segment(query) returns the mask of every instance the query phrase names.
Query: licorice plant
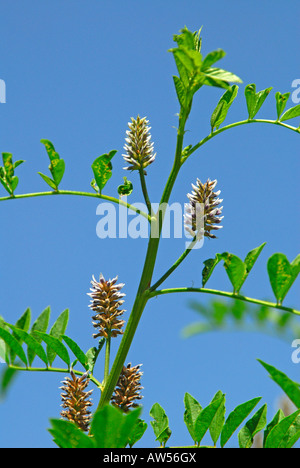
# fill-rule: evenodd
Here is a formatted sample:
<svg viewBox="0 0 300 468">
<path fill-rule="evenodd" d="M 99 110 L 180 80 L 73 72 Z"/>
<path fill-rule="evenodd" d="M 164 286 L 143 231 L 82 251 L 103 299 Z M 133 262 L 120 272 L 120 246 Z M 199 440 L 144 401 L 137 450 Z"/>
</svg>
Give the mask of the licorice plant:
<svg viewBox="0 0 300 468">
<path fill-rule="evenodd" d="M 7 386 L 15 372 L 45 371 L 66 373 L 61 388 L 62 409 L 59 417 L 51 419 L 49 431 L 57 445 L 62 448 L 97 448 L 132 447 L 142 437 L 148 425 L 141 419 L 142 403 L 142 364 L 126 362 L 127 356 L 147 302 L 160 295 L 179 293 L 211 294 L 230 298 L 237 303 L 253 303 L 263 307 L 276 309 L 276 313 L 300 315 L 300 311 L 283 306 L 285 297 L 300 271 L 300 254 L 290 263 L 284 254 L 274 253 L 267 262 L 267 270 L 276 300 L 271 302 L 244 296 L 240 291 L 264 247 L 264 243 L 247 253 L 244 260 L 232 253 L 224 252 L 204 261 L 201 288 L 187 286 L 158 289 L 193 251 L 193 247 L 207 237 L 212 243 L 221 230 L 223 201 L 212 168 L 210 178 L 205 181 L 200 173 L 190 178 L 191 192 L 187 194 L 187 206 L 183 221 L 185 229 L 190 237 L 190 243 L 177 260 L 160 278 L 153 278 L 166 210 L 177 177 L 182 167 L 191 156 L 210 140 L 235 127 L 256 123 L 273 125 L 299 134 L 300 129 L 285 122 L 300 115 L 300 104 L 285 110 L 289 94 L 275 93 L 276 114 L 274 120 L 255 118 L 273 88 L 257 91 L 254 83 L 245 86 L 245 96 L 248 113 L 243 120 L 223 125 L 232 104 L 236 98 L 241 80 L 238 76 L 215 65 L 226 54 L 221 48 L 202 57 L 200 31 L 194 33 L 185 27 L 174 37 L 175 47 L 171 49 L 178 72 L 173 78 L 179 106 L 176 146 L 172 169 L 162 192 L 159 208 L 155 211 L 148 194 L 146 179 L 159 155 L 155 151 L 155 144 L 152 140 L 150 124 L 146 116 L 134 116 L 130 118 L 124 144 L 124 152 L 118 161 L 131 177 L 139 177 L 146 208 L 145 212 L 128 203 L 125 197 L 132 192 L 132 183 L 124 176 L 124 184 L 118 187 L 119 199 L 102 193 L 112 173 L 112 160 L 116 153 L 115 149 L 99 157 L 92 163 L 93 178 L 91 184 L 93 191 L 87 192 L 59 189 L 65 170 L 65 163 L 49 140 L 41 140 L 48 154 L 50 175 L 39 173 L 51 191 L 38 193 L 15 194 L 18 184 L 16 171 L 22 160 L 14 161 L 11 153 L 2 153 L 3 165 L 0 169 L 0 182 L 9 195 L 0 198 L 2 202 L 39 196 L 64 195 L 87 196 L 117 204 L 136 212 L 150 223 L 150 230 L 147 251 L 134 303 L 130 306 L 125 303 L 123 287 L 129 278 L 118 278 L 118 271 L 99 271 L 98 277 L 90 277 L 91 287 L 88 292 L 90 312 L 87 316 L 94 328 L 95 346 L 85 352 L 65 333 L 69 316 L 67 310 L 62 313 L 47 333 L 51 309 L 44 310 L 30 328 L 30 309 L 26 311 L 14 325 L 4 318 L 0 319 L 0 355 L 7 365 L 2 380 L 2 387 Z M 300 436 L 300 385 L 292 381 L 282 372 L 260 360 L 261 364 L 296 406 L 296 411 L 286 417 L 281 409 L 267 425 L 266 404 L 262 405 L 238 432 L 238 443 L 241 448 L 251 448 L 255 434 L 264 429 L 263 448 L 288 448 L 293 446 Z M 242 403 L 225 418 L 225 395 L 220 391 L 213 396 L 210 404 L 205 408 L 189 393 L 184 396 L 184 420 L 195 447 L 200 447 L 204 434 L 209 433 L 214 447 L 224 447 L 234 432 L 250 414 L 261 399 L 257 398 Z M 195 94 L 204 91 L 207 86 L 222 88 L 224 92 L 210 118 L 211 132 L 199 142 L 185 146 L 186 127 Z M 154 434 L 161 447 L 165 447 L 171 434 L 167 415 L 159 403 L 154 403 L 150 412 Z M 232 285 L 232 291 L 213 290 L 206 287 L 207 282 L 221 261 Z M 94 376 L 94 366 L 100 355 L 104 361 L 104 376 Z M 115 338 L 120 335 L 122 339 L 111 364 L 111 351 Z M 66 364 L 66 368 L 52 367 L 56 355 Z M 37 355 L 45 365 L 44 369 L 35 368 L 32 363 Z M 130 308 L 130 316 L 126 325 L 123 317 L 124 307 Z M 94 385 L 93 394 L 87 385 Z M 163 375 L 159 379 L 163 385 Z"/>
</svg>

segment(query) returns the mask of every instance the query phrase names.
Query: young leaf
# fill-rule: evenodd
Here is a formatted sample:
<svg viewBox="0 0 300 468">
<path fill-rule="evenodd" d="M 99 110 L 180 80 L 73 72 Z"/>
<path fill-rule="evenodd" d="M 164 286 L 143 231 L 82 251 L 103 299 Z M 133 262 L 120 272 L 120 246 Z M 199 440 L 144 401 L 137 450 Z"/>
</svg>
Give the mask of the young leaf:
<svg viewBox="0 0 300 468">
<path fill-rule="evenodd" d="M 91 424 L 91 433 L 94 437 L 95 443 L 97 448 L 124 448 L 127 444 L 133 430 L 139 417 L 142 408 L 138 408 L 132 411 L 127 414 L 123 414 L 118 408 L 110 405 L 106 405 L 94 414 Z"/>
<path fill-rule="evenodd" d="M 300 116 L 300 104 L 297 105 L 289 109 L 281 116 L 280 121 L 282 122 L 293 118 L 298 117 Z"/>
<path fill-rule="evenodd" d="M 69 318 L 69 309 L 65 309 L 59 316 L 55 322 L 50 330 L 49 335 L 54 337 L 61 341 L 62 337 L 66 330 Z M 52 365 L 53 362 L 55 358 L 56 354 L 52 347 L 51 346 L 47 346 L 47 354 L 50 365 Z"/>
<path fill-rule="evenodd" d="M 118 189 L 118 194 L 121 196 L 128 196 L 132 193 L 133 189 L 133 184 L 126 178 L 128 177 L 123 177 L 124 181 L 124 184 L 119 186 Z"/>
<path fill-rule="evenodd" d="M 257 93 L 256 92 L 256 86 L 254 83 L 246 86 L 245 90 L 245 94 L 247 105 L 249 117 L 249 119 L 253 119 L 261 107 L 266 98 L 270 92 L 272 88 L 272 87 L 268 88 Z"/>
<path fill-rule="evenodd" d="M 246 424 L 240 431 L 238 434 L 238 439 L 240 448 L 250 448 L 253 443 L 254 436 L 266 426 L 266 420 L 267 406 L 265 403 L 254 415 Z"/>
<path fill-rule="evenodd" d="M 206 70 L 205 69 L 210 67 L 216 62 L 223 58 L 226 54 L 226 52 L 225 51 L 221 49 L 217 49 L 217 50 L 211 52 L 207 54 L 202 63 L 202 70 Z"/>
<path fill-rule="evenodd" d="M 218 129 L 221 124 L 222 124 L 226 117 L 229 109 L 234 100 L 237 95 L 238 90 L 238 86 L 234 85 L 228 89 L 223 95 L 220 99 L 212 115 L 211 120 L 211 126 L 212 132 L 214 129 Z"/>
<path fill-rule="evenodd" d="M 66 348 L 59 339 L 45 333 L 39 332 L 37 331 L 34 333 L 41 337 L 43 341 L 47 344 L 47 356 L 48 354 L 48 349 L 52 350 L 54 355 L 56 356 L 56 353 L 68 366 L 69 369 L 70 365 L 70 358 L 68 352 Z M 53 361 L 50 362 L 49 355 L 48 358 L 51 367 Z M 52 358 L 52 353 L 51 356 Z"/>
<path fill-rule="evenodd" d="M 4 328 L 0 328 L 0 338 L 2 338 L 10 349 L 21 359 L 23 363 L 27 366 L 27 361 L 25 353 L 22 347 L 18 341 L 5 329 Z"/>
<path fill-rule="evenodd" d="M 0 181 L 4 187 L 8 192 L 12 196 L 18 184 L 18 177 L 15 176 L 14 173 L 15 168 L 23 162 L 25 162 L 20 160 L 15 163 L 13 163 L 13 162 L 11 153 L 2 153 L 3 165 L 3 167 L 0 167 Z"/>
<path fill-rule="evenodd" d="M 130 435 L 128 439 L 128 444 L 131 449 L 133 446 L 137 441 L 141 439 L 141 438 L 144 434 L 148 426 L 146 422 L 140 419 L 137 419 L 137 420 Z"/>
<path fill-rule="evenodd" d="M 284 93 L 286 94 L 281 94 L 280 92 L 276 92 L 275 96 L 276 100 L 277 117 L 279 121 L 280 116 L 284 110 L 286 105 L 286 103 L 290 95 L 290 92 Z"/>
<path fill-rule="evenodd" d="M 48 430 L 53 437 L 55 443 L 61 448 L 95 448 L 94 439 L 86 434 L 76 426 L 73 422 L 65 420 L 59 419 L 49 419 L 52 427 Z"/>
<path fill-rule="evenodd" d="M 117 152 L 116 150 L 111 150 L 108 154 L 104 154 L 100 156 L 93 162 L 92 167 L 96 183 L 99 188 L 100 192 L 101 193 L 108 180 L 109 180 L 112 174 L 112 165 L 111 160 L 113 157 Z"/>
<path fill-rule="evenodd" d="M 185 411 L 184 414 L 184 421 L 191 436 L 194 441 L 196 441 L 195 434 L 195 423 L 197 419 L 197 418 L 202 410 L 202 408 L 200 404 L 193 396 L 188 393 L 185 393 L 184 400 Z"/>
<path fill-rule="evenodd" d="M 254 408 L 261 399 L 261 397 L 257 397 L 242 404 L 238 406 L 231 412 L 227 418 L 225 423 L 222 429 L 221 436 L 221 447 L 224 447 L 227 442 L 235 431 Z"/>
<path fill-rule="evenodd" d="M 285 255 L 281 253 L 274 253 L 269 259 L 267 265 L 268 272 L 271 285 L 272 289 L 277 300 L 277 303 L 281 305 L 284 298 L 297 277 L 300 271 L 300 254 L 295 258 L 291 264 Z"/>
<path fill-rule="evenodd" d="M 150 422 L 153 429 L 157 440 L 160 442 L 161 446 L 165 446 L 165 445 L 171 434 L 171 431 L 169 427 L 169 423 L 168 418 L 163 408 L 156 402 L 152 407 L 149 414 L 155 420 Z"/>
<path fill-rule="evenodd" d="M 87 363 L 87 357 L 83 351 L 81 349 L 76 342 L 67 336 L 66 335 L 62 335 L 62 337 L 73 353 L 78 360 L 86 370 L 89 370 L 89 367 Z"/>
<path fill-rule="evenodd" d="M 300 408 L 300 384 L 293 381 L 285 374 L 274 367 L 266 363 L 259 359 L 258 358 L 258 362 L 269 372 L 270 376 L 281 388 L 295 405 L 298 408 Z"/>
<path fill-rule="evenodd" d="M 202 439 L 212 423 L 221 406 L 223 407 L 225 400 L 225 395 L 221 395 L 223 396 L 213 401 L 205 408 L 201 412 L 197 418 L 195 425 L 195 436 L 197 444 L 199 445 Z"/>
<path fill-rule="evenodd" d="M 300 436 L 300 410 L 297 411 L 279 421 L 270 431 L 266 439 L 265 443 L 264 448 L 291 448 L 296 442 Z"/>
<path fill-rule="evenodd" d="M 41 332 L 45 333 L 47 330 L 49 322 L 51 312 L 50 307 L 47 307 L 40 315 L 36 320 L 33 325 L 31 329 L 30 334 L 38 343 L 41 343 L 42 339 L 36 332 Z M 35 353 L 32 348 L 28 348 L 27 353 L 29 363 L 30 367 L 32 363 L 35 356 Z"/>
</svg>

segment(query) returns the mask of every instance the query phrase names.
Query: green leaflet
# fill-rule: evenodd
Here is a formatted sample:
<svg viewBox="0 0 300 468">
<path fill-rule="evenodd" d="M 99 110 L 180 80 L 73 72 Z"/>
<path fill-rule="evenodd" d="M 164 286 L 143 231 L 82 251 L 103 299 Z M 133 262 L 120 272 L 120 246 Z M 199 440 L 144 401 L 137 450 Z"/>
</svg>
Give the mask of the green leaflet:
<svg viewBox="0 0 300 468">
<path fill-rule="evenodd" d="M 89 370 L 88 360 L 86 355 L 85 354 L 81 349 L 77 343 L 69 337 L 65 335 L 62 335 L 63 340 L 64 340 L 71 350 L 75 356 L 82 365 L 86 370 Z"/>
<path fill-rule="evenodd" d="M 62 334 L 63 336 L 66 330 L 69 318 L 69 309 L 65 309 L 59 316 L 53 325 L 50 330 L 49 335 L 55 338 L 60 341 L 62 340 Z M 47 354 L 50 365 L 52 365 L 56 355 L 55 351 L 51 345 L 47 345 Z"/>
<path fill-rule="evenodd" d="M 290 263 L 285 255 L 281 253 L 274 253 L 269 259 L 267 265 L 268 272 L 271 285 L 273 291 L 279 305 L 281 305 L 287 293 L 291 287 L 298 275 L 300 271 L 300 254 Z"/>
<path fill-rule="evenodd" d="M 213 398 L 211 403 L 212 403 L 220 399 L 221 399 L 221 403 L 218 408 L 215 414 L 209 427 L 209 431 L 214 444 L 215 446 L 221 433 L 223 426 L 225 422 L 225 410 L 226 412 L 225 403 L 225 395 L 220 391 L 218 391 Z"/>
<path fill-rule="evenodd" d="M 228 89 L 222 96 L 219 101 L 211 117 L 211 130 L 218 129 L 221 124 L 222 124 L 226 117 L 229 109 L 234 100 L 237 95 L 238 91 L 238 86 L 234 85 Z"/>
<path fill-rule="evenodd" d="M 254 83 L 246 86 L 245 90 L 245 94 L 248 112 L 248 117 L 249 119 L 253 119 L 261 107 L 266 98 L 272 89 L 272 87 L 268 88 L 257 93 L 256 92 L 256 86 Z"/>
<path fill-rule="evenodd" d="M 105 343 L 105 338 L 102 338 L 99 342 L 99 343 L 98 347 L 93 347 L 88 350 L 86 354 L 88 370 L 92 373 L 97 359 L 99 354 Z"/>
<path fill-rule="evenodd" d="M 261 399 L 261 396 L 248 401 L 238 406 L 231 412 L 227 418 L 225 423 L 222 429 L 221 436 L 221 447 L 225 447 L 224 446 L 235 431 L 249 414 Z"/>
<path fill-rule="evenodd" d="M 65 163 L 63 159 L 61 159 L 59 155 L 55 150 L 53 143 L 46 139 L 42 139 L 40 143 L 44 144 L 50 161 L 49 169 L 51 173 L 53 179 L 39 172 L 38 173 L 43 179 L 52 189 L 57 190 L 60 183 L 63 177 L 65 170 Z"/>
<path fill-rule="evenodd" d="M 101 193 L 107 182 L 110 178 L 112 174 L 112 165 L 111 160 L 118 150 L 111 150 L 108 154 L 104 154 L 100 156 L 93 162 L 92 167 L 96 183 L 100 193 Z M 94 187 L 95 189 L 95 183 Z"/>
<path fill-rule="evenodd" d="M 298 410 L 290 415 L 280 420 L 270 431 L 267 436 L 264 444 L 264 448 L 291 448 L 296 442 L 300 437 L 300 410 Z"/>
<path fill-rule="evenodd" d="M 54 358 L 57 354 L 68 366 L 69 369 L 70 365 L 70 358 L 68 352 L 66 348 L 59 339 L 45 333 L 40 332 L 36 331 L 35 334 L 37 334 L 47 345 L 47 351 L 48 359 L 51 367 L 53 361 L 50 362 L 49 355 L 50 353 L 51 358 L 52 358 L 54 354 Z M 51 351 L 52 353 L 48 352 Z"/>
<path fill-rule="evenodd" d="M 17 340 L 17 339 L 12 336 L 6 329 L 2 328 L 0 328 L 0 337 L 14 353 L 16 355 L 20 358 L 23 363 L 27 366 L 27 361 L 25 353 L 21 345 Z"/>
<path fill-rule="evenodd" d="M 131 449 L 135 443 L 139 440 L 141 439 L 141 438 L 144 434 L 148 426 L 146 422 L 140 419 L 137 419 L 135 425 L 134 425 L 131 433 L 128 439 L 128 444 Z"/>
<path fill-rule="evenodd" d="M 160 442 L 161 446 L 164 446 L 171 435 L 171 431 L 169 427 L 169 423 L 168 418 L 163 408 L 156 402 L 152 407 L 150 411 L 150 416 L 155 420 L 150 422 L 157 440 Z"/>
<path fill-rule="evenodd" d="M 32 336 L 25 331 L 16 327 L 12 325 L 9 325 L 15 335 L 25 343 L 28 347 L 28 349 L 32 349 L 35 354 L 46 364 L 46 367 L 48 365 L 48 361 L 47 356 L 41 344 L 36 341 Z"/>
<path fill-rule="evenodd" d="M 232 285 L 235 293 L 239 293 L 241 288 L 248 276 L 262 250 L 267 243 L 263 243 L 263 244 L 256 248 L 250 251 L 246 256 L 245 260 L 243 261 L 235 255 L 227 252 L 220 254 L 216 254 L 215 258 L 204 261 L 204 267 L 202 273 L 202 286 L 203 288 L 210 277 L 216 265 L 222 260 L 224 261 L 224 267 Z"/>
<path fill-rule="evenodd" d="M 110 405 L 106 405 L 94 414 L 91 424 L 91 433 L 94 438 L 94 442 L 97 448 L 124 448 L 127 444 L 130 437 L 137 423 L 142 408 L 137 408 L 126 414 L 125 414 L 115 407 Z"/>
<path fill-rule="evenodd" d="M 24 162 L 22 159 L 13 163 L 12 154 L 10 153 L 2 153 L 3 167 L 0 166 L 0 181 L 3 186 L 7 192 L 11 195 L 13 195 L 16 188 L 18 184 L 18 177 L 14 175 L 15 168 Z"/>
<path fill-rule="evenodd" d="M 1 374 L 0 385 L 0 397 L 5 397 L 6 394 L 15 377 L 18 372 L 17 370 L 7 366 L 6 367 Z"/>
<path fill-rule="evenodd" d="M 184 400 L 185 411 L 184 414 L 184 421 L 191 436 L 194 441 L 196 441 L 195 434 L 195 423 L 197 419 L 197 418 L 202 410 L 202 408 L 200 404 L 193 396 L 188 393 L 185 393 Z"/>
<path fill-rule="evenodd" d="M 26 333 L 28 330 L 30 325 L 31 317 L 31 310 L 28 308 L 17 321 L 15 325 L 18 329 L 24 330 Z M 13 331 L 12 335 L 16 338 L 19 342 L 21 345 L 23 340 L 22 340 L 20 336 Z M 10 354 L 11 358 L 11 362 L 14 362 L 15 355 L 11 349 Z"/>
<path fill-rule="evenodd" d="M 270 423 L 268 424 L 267 425 L 264 431 L 263 440 L 263 447 L 265 447 L 266 440 L 270 432 L 285 416 L 282 410 L 283 409 L 279 409 L 275 415 Z"/>
<path fill-rule="evenodd" d="M 42 339 L 38 334 L 37 332 L 40 332 L 45 333 L 47 330 L 50 318 L 50 314 L 51 312 L 50 307 L 47 307 L 40 315 L 36 320 L 32 326 L 30 333 L 31 336 L 39 343 L 41 343 Z M 28 348 L 27 353 L 29 363 L 30 367 L 32 363 L 36 354 L 32 348 Z"/>
<path fill-rule="evenodd" d="M 226 53 L 225 51 L 221 49 L 217 49 L 217 50 L 211 52 L 207 54 L 202 63 L 202 70 L 204 70 L 211 67 L 214 63 L 225 57 Z"/>
<path fill-rule="evenodd" d="M 238 295 L 236 299 L 230 299 L 226 301 L 220 300 L 212 300 L 204 306 L 202 303 L 194 300 L 189 302 L 189 307 L 193 310 L 200 316 L 199 320 L 186 325 L 181 332 L 184 338 L 189 338 L 198 334 L 218 330 L 228 331 L 232 332 L 234 330 L 238 331 L 255 332 L 270 334 L 285 340 L 290 343 L 291 341 L 299 336 L 300 330 L 299 321 L 297 316 L 288 312 L 284 313 L 281 309 L 277 309 L 261 305 L 254 306 L 246 303 Z"/>
<path fill-rule="evenodd" d="M 288 99 L 290 95 L 290 92 L 284 93 L 286 94 L 281 94 L 280 92 L 276 92 L 275 96 L 276 100 L 276 103 L 277 117 L 279 121 L 280 116 L 284 110 Z"/>
<path fill-rule="evenodd" d="M 266 426 L 266 420 L 267 406 L 265 403 L 254 415 L 251 419 L 247 421 L 246 425 L 242 428 L 238 434 L 238 439 L 240 448 L 250 448 L 253 442 L 254 436 Z"/>
<path fill-rule="evenodd" d="M 293 118 L 298 117 L 300 116 L 300 104 L 297 105 L 289 109 L 281 116 L 280 121 L 282 122 Z"/>
<path fill-rule="evenodd" d="M 259 359 L 258 358 L 258 362 L 266 369 L 270 376 L 281 388 L 295 405 L 298 408 L 300 408 L 300 384 L 293 381 L 285 374 L 281 371 Z"/>
<path fill-rule="evenodd" d="M 222 414 L 225 402 L 225 395 L 221 393 L 217 393 L 218 397 L 214 398 L 210 404 L 202 410 L 196 420 L 194 429 L 195 433 L 195 442 L 199 445 L 205 434 L 210 427 L 213 423 L 220 410 Z M 221 431 L 221 426 L 217 424 L 217 432 L 215 427 L 214 432 L 215 435 L 218 431 L 218 436 Z M 222 394 L 221 398 L 219 395 Z"/>
<path fill-rule="evenodd" d="M 51 426 L 48 430 L 53 437 L 54 442 L 61 448 L 96 448 L 94 441 L 94 439 L 90 437 L 77 427 L 73 422 L 65 420 L 59 419 L 50 419 Z"/>
<path fill-rule="evenodd" d="M 173 79 L 177 96 L 179 102 L 181 107 L 184 109 L 186 108 L 186 89 L 182 81 L 179 77 L 175 76 L 173 76 Z"/>
</svg>

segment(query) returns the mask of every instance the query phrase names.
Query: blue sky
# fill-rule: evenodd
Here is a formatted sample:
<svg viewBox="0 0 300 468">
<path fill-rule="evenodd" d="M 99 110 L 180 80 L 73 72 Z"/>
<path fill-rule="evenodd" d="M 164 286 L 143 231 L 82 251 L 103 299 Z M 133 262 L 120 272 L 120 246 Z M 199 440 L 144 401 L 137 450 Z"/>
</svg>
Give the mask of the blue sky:
<svg viewBox="0 0 300 468">
<path fill-rule="evenodd" d="M 237 74 L 243 81 L 225 123 L 246 119 L 247 115 L 244 93 L 245 85 L 255 82 L 258 90 L 272 86 L 273 90 L 256 117 L 276 119 L 275 92 L 293 92 L 292 81 L 299 78 L 299 9 L 293 1 L 253 1 L 246 7 L 239 1 L 216 2 L 180 1 L 165 2 L 111 1 L 19 1 L 1 2 L 0 25 L 3 45 L 0 51 L 0 78 L 6 82 L 6 104 L 0 104 L 0 152 L 12 152 L 15 160 L 27 160 L 17 171 L 20 180 L 17 193 L 44 191 L 48 188 L 36 172 L 47 173 L 48 159 L 40 139 L 50 139 L 67 165 L 61 188 L 88 191 L 93 174 L 90 166 L 96 157 L 113 149 L 119 150 L 113 161 L 113 175 L 104 190 L 105 194 L 115 196 L 125 174 L 122 154 L 127 121 L 138 114 L 149 119 L 157 157 L 148 172 L 147 180 L 151 201 L 158 202 L 171 167 L 175 148 L 178 106 L 171 76 L 177 73 L 172 55 L 166 51 L 173 46 L 172 36 L 185 26 L 196 31 L 202 26 L 203 54 L 222 47 L 227 53 L 220 66 Z M 52 311 L 51 325 L 63 309 L 70 308 L 70 319 L 67 333 L 86 350 L 94 345 L 87 293 L 92 275 L 117 276 L 125 284 L 127 319 L 135 296 L 147 246 L 147 239 L 99 239 L 96 234 L 98 200 L 89 198 L 69 197 L 45 197 L 1 203 L 0 314 L 13 324 L 29 306 L 34 320 L 50 304 Z M 185 203 L 193 181 L 216 178 L 224 200 L 224 227 L 216 240 L 205 242 L 204 247 L 191 253 L 183 264 L 165 283 L 166 287 L 201 285 L 202 261 L 226 250 L 244 258 L 248 251 L 266 241 L 267 245 L 243 289 L 244 295 L 274 300 L 266 269 L 267 258 L 276 252 L 283 252 L 291 262 L 299 252 L 299 211 L 297 202 L 299 178 L 299 139 L 295 133 L 273 125 L 253 124 L 226 131 L 203 146 L 184 166 L 173 191 L 171 202 Z M 150 424 L 149 409 L 157 401 L 166 409 L 172 431 L 170 445 L 189 445 L 191 441 L 183 421 L 183 396 L 188 391 L 205 406 L 220 388 L 227 396 L 227 412 L 248 399 L 260 396 L 268 405 L 268 420 L 272 418 L 281 392 L 257 362 L 259 358 L 279 368 L 299 382 L 299 367 L 291 362 L 291 343 L 259 333 L 215 332 L 185 340 L 181 336 L 182 328 L 198 318 L 187 303 L 192 299 L 208 305 L 213 296 L 166 295 L 148 303 L 126 361 L 143 365 L 143 417 L 150 426 L 139 446 L 156 446 Z M 50 417 L 59 417 L 60 403 L 59 387 L 62 374 L 24 373 L 18 377 L 0 408 L 0 447 L 54 447 L 48 431 Z M 219 89 L 206 87 L 197 93 L 188 123 L 185 144 L 195 144 L 209 133 L 211 114 L 223 91 Z M 154 278 L 158 278 L 183 252 L 185 239 L 164 239 L 161 243 Z M 231 291 L 231 286 L 220 264 L 207 287 Z M 299 307 L 299 282 L 294 284 L 285 301 L 286 306 Z M 130 174 L 134 189 L 129 202 L 143 202 L 137 174 Z M 100 362 L 97 371 L 101 379 L 102 368 Z M 99 398 L 94 390 L 94 402 Z M 290 98 L 287 107 L 294 105 Z"/>
</svg>

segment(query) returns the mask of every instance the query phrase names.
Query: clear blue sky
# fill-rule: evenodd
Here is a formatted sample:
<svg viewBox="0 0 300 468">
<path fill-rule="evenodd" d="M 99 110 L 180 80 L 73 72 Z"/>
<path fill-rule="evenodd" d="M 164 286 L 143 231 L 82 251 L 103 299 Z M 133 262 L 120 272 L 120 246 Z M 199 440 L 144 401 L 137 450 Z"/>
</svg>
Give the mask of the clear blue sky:
<svg viewBox="0 0 300 468">
<path fill-rule="evenodd" d="M 119 150 L 113 161 L 113 175 L 104 193 L 115 196 L 124 175 L 122 153 L 127 123 L 131 116 L 146 115 L 150 121 L 157 155 L 156 162 L 149 168 L 147 181 L 152 202 L 158 202 L 171 167 L 175 144 L 178 107 L 172 77 L 176 72 L 172 55 L 166 51 L 173 46 L 172 36 L 185 26 L 196 31 L 203 25 L 203 53 L 222 47 L 227 53 L 220 66 L 237 74 L 243 79 L 238 96 L 227 118 L 227 123 L 247 118 L 244 90 L 246 84 L 255 82 L 258 90 L 273 86 L 272 92 L 257 117 L 276 118 L 275 93 L 292 91 L 291 82 L 299 77 L 299 7 L 292 1 L 253 1 L 247 4 L 239 1 L 109 1 L 31 0 L 2 2 L 0 24 L 2 40 L 0 55 L 0 79 L 6 80 L 7 104 L 0 104 L 0 152 L 12 152 L 15 160 L 24 158 L 27 162 L 18 168 L 19 193 L 48 190 L 37 172 L 47 172 L 48 159 L 40 138 L 50 139 L 67 165 L 61 188 L 90 191 L 91 165 L 96 157 L 112 149 Z M 1 203 L 0 314 L 13 324 L 28 306 L 32 308 L 33 321 L 48 304 L 52 309 L 51 324 L 65 308 L 71 309 L 67 333 L 86 350 L 94 345 L 87 293 L 92 275 L 116 276 L 125 283 L 127 318 L 134 299 L 147 245 L 146 239 L 99 239 L 96 234 L 98 200 L 75 197 L 46 197 Z M 200 286 L 203 261 L 219 252 L 229 251 L 243 258 L 248 251 L 266 241 L 266 246 L 243 290 L 245 295 L 273 300 L 266 269 L 267 258 L 275 252 L 284 252 L 291 262 L 299 252 L 299 136 L 277 126 L 253 124 L 234 129 L 215 138 L 192 156 L 180 174 L 172 196 L 172 202 L 186 203 L 186 195 L 195 179 L 216 178 L 224 200 L 224 227 L 217 240 L 205 243 L 203 248 L 192 253 L 165 285 L 170 286 Z M 133 364 L 143 363 L 144 409 L 143 416 L 149 425 L 141 446 L 155 447 L 149 414 L 152 405 L 158 401 L 167 412 L 172 430 L 171 446 L 192 443 L 183 421 L 183 395 L 188 391 L 205 406 L 219 388 L 227 394 L 227 412 L 248 399 L 260 396 L 269 405 L 268 420 L 272 418 L 280 391 L 257 362 L 257 357 L 276 366 L 298 382 L 300 367 L 291 362 L 291 343 L 257 333 L 229 333 L 215 332 L 185 340 L 180 335 L 182 328 L 198 318 L 188 305 L 189 299 L 197 299 L 206 305 L 212 298 L 183 295 L 170 295 L 155 299 L 147 305 L 127 360 Z M 60 405 L 59 384 L 64 375 L 23 373 L 16 380 L 0 409 L 0 447 L 54 447 L 48 431 L 50 417 L 59 417 Z M 216 88 L 204 88 L 197 94 L 187 128 L 186 145 L 197 142 L 209 133 L 210 116 L 223 90 Z M 159 277 L 184 250 L 184 239 L 169 239 L 161 243 L 155 277 Z M 225 272 L 220 264 L 207 287 L 232 290 Z M 299 308 L 299 281 L 288 294 L 286 305 Z M 134 190 L 129 201 L 142 202 L 137 176 L 131 174 Z"/>
</svg>

